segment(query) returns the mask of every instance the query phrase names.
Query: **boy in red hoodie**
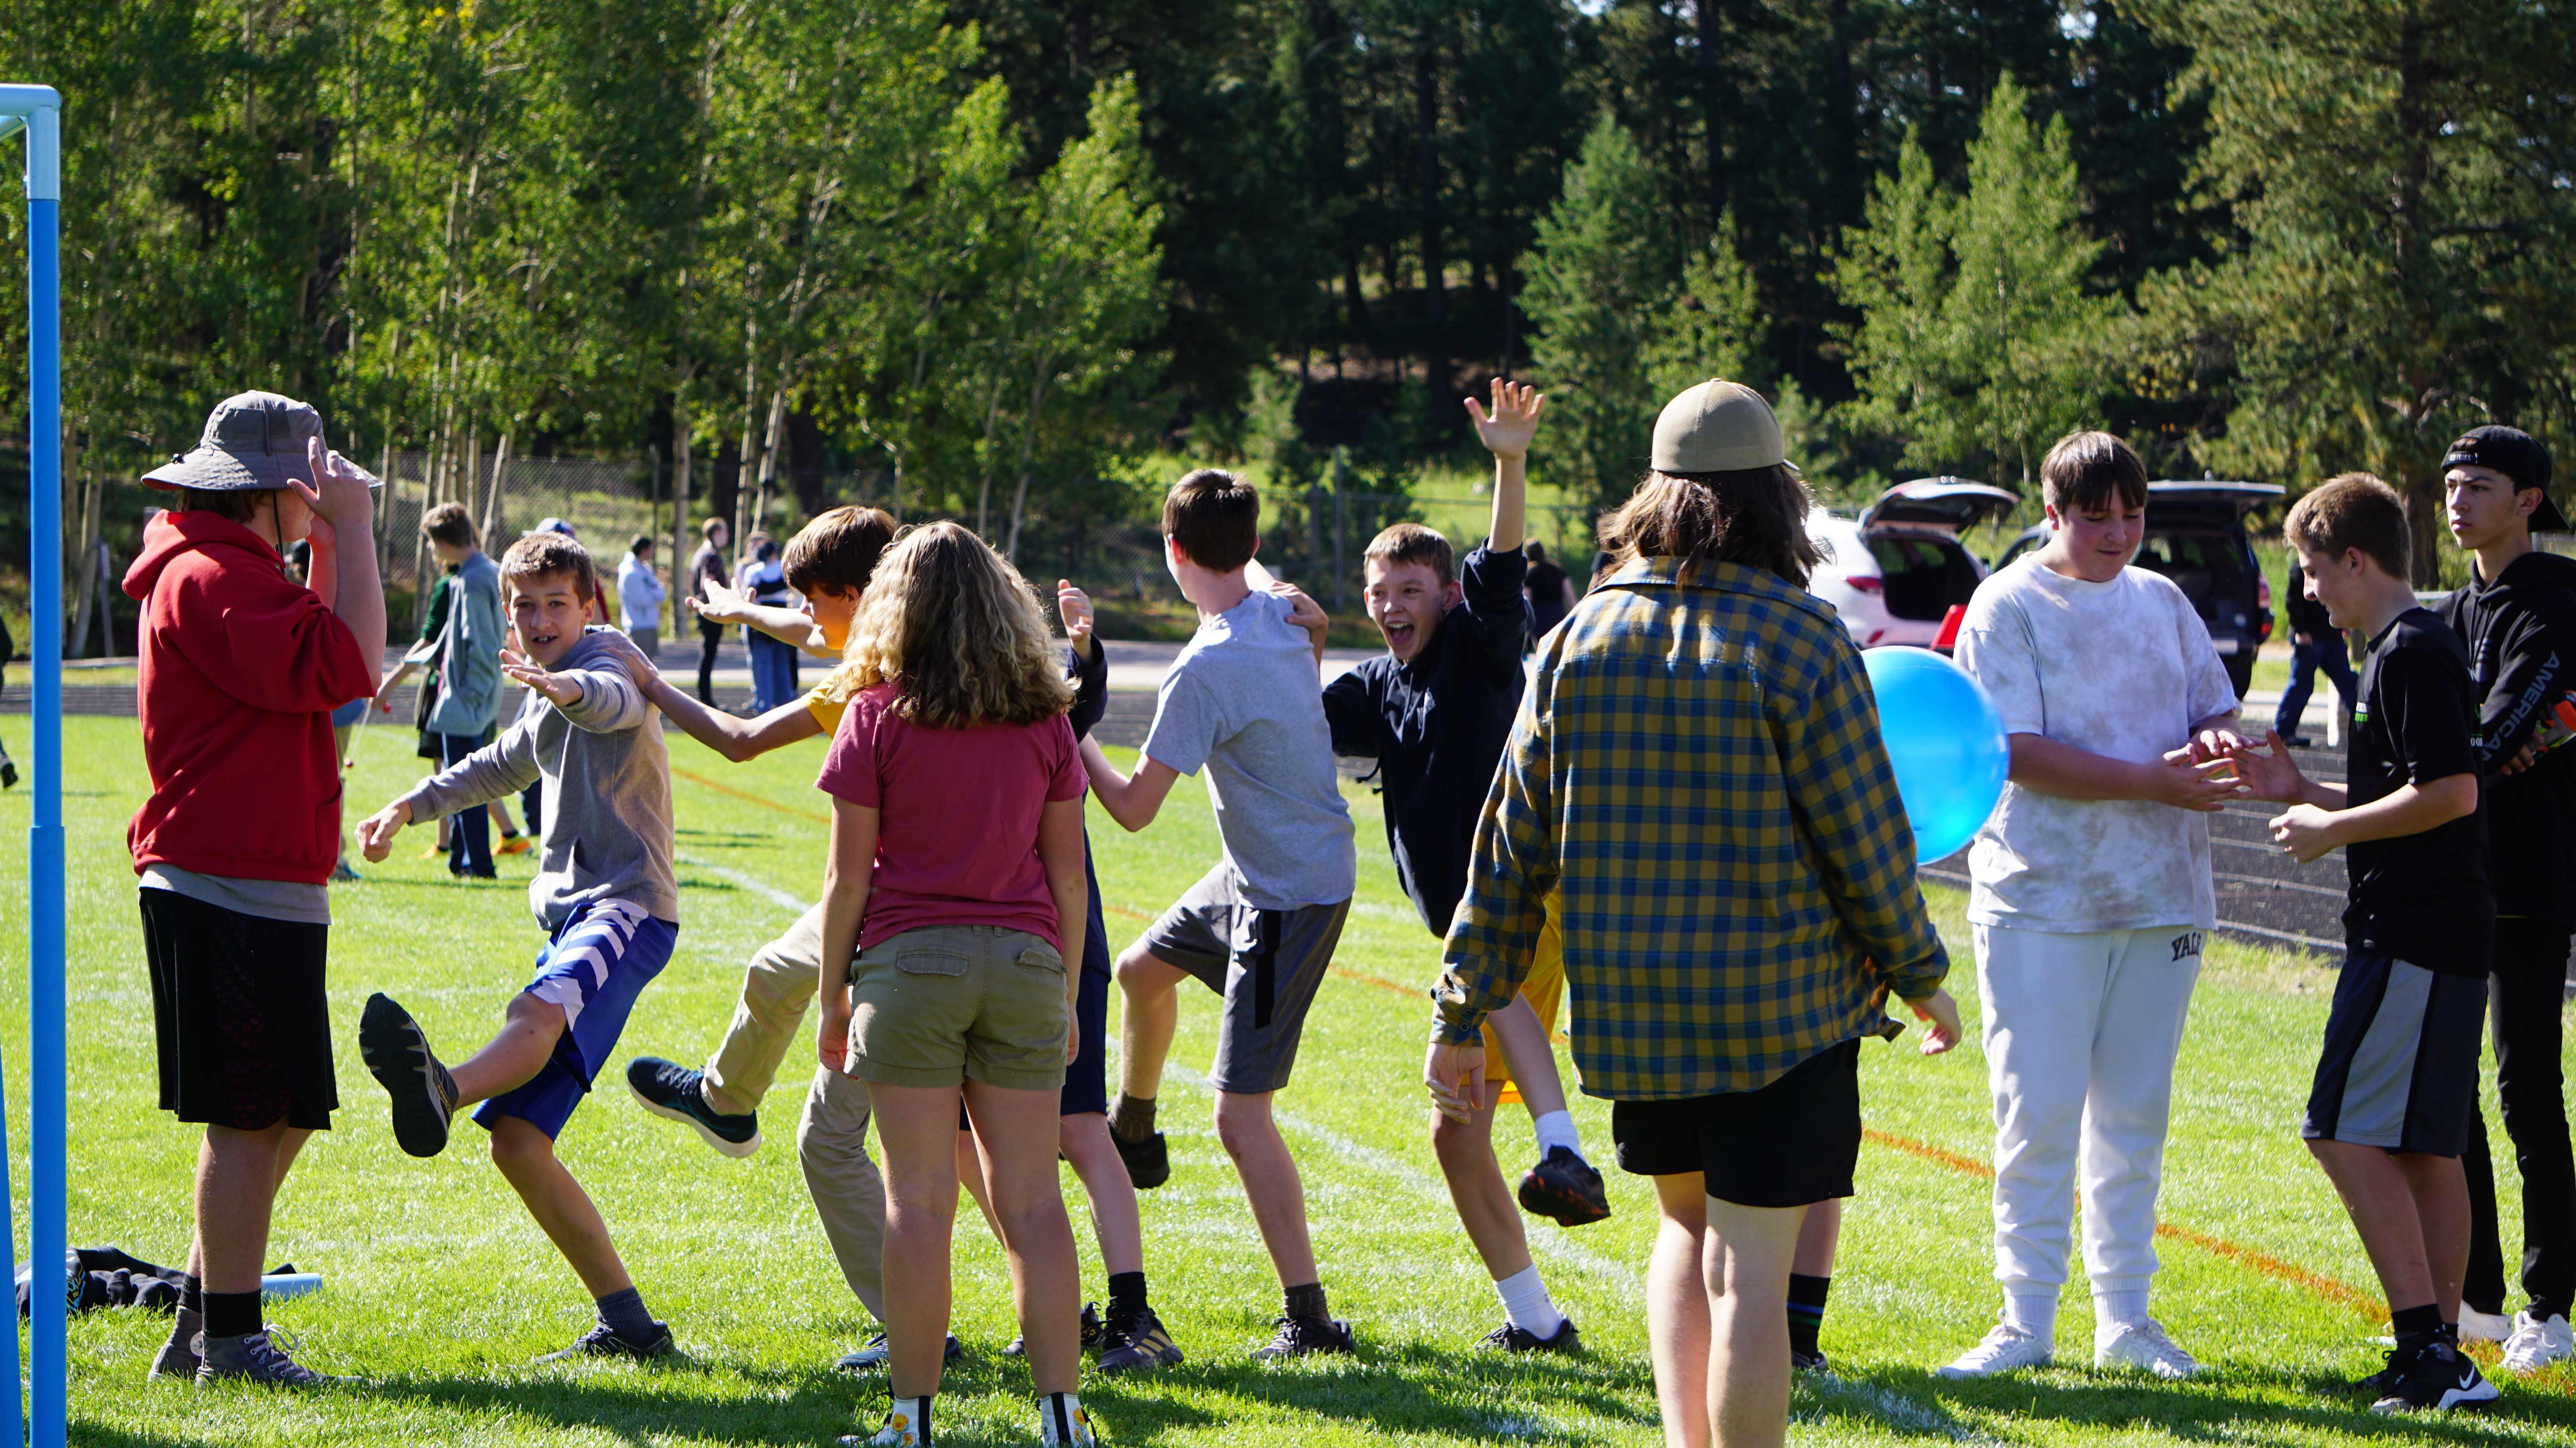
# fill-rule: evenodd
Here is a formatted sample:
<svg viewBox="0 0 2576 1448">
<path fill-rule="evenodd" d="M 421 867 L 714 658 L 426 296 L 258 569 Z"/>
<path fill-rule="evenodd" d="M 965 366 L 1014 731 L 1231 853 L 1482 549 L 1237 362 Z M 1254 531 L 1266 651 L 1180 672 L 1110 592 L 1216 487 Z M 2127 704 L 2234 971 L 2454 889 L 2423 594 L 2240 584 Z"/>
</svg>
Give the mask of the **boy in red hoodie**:
<svg viewBox="0 0 2576 1448">
<path fill-rule="evenodd" d="M 328 877 L 338 853 L 341 786 L 330 711 L 374 693 L 387 625 L 372 536 L 374 479 L 326 448 L 315 409 L 277 394 L 244 392 L 217 405 L 196 449 L 141 480 L 177 496 L 150 524 L 123 587 L 140 604 L 138 709 L 152 793 L 128 827 L 154 1003 L 161 1108 L 206 1128 L 195 1175 L 196 1226 L 177 1323 L 150 1376 L 313 1385 L 327 1380 L 290 1360 L 262 1331 L 259 1289 L 275 1195 L 299 1148 L 337 1106 L 325 989 Z M 281 553 L 301 539 L 311 543 L 309 587 L 288 578 Z"/>
</svg>

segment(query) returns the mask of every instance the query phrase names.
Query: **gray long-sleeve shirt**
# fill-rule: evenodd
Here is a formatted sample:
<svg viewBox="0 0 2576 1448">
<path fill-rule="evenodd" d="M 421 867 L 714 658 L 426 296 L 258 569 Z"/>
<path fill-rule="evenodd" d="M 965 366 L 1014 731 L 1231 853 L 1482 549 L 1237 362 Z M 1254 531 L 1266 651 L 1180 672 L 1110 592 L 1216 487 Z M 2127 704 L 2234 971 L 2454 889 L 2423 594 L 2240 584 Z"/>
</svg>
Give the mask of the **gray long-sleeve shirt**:
<svg viewBox="0 0 2576 1448">
<path fill-rule="evenodd" d="M 497 740 L 422 783 L 404 797 L 415 819 L 427 819 L 484 804 L 543 780 L 539 869 L 529 887 L 531 908 L 550 933 L 588 903 L 625 900 L 668 922 L 679 920 L 667 755 L 654 709 L 600 645 L 587 637 L 574 643 L 554 672 L 579 684 L 582 697 L 560 708 L 530 689 L 518 716 Z"/>
</svg>

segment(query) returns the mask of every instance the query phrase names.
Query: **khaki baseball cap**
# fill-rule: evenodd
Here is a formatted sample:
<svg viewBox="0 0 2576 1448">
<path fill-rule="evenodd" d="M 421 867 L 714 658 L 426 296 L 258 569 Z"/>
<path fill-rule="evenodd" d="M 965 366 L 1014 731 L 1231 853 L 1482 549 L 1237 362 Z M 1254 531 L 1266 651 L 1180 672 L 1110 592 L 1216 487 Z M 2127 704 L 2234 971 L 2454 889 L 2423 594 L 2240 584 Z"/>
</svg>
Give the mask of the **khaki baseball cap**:
<svg viewBox="0 0 2576 1448">
<path fill-rule="evenodd" d="M 1680 474 L 1743 471 L 1785 464 L 1785 447 L 1776 417 L 1758 393 L 1738 383 L 1714 377 L 1677 395 L 1663 409 L 1654 428 L 1650 465 L 1659 473 Z"/>
</svg>

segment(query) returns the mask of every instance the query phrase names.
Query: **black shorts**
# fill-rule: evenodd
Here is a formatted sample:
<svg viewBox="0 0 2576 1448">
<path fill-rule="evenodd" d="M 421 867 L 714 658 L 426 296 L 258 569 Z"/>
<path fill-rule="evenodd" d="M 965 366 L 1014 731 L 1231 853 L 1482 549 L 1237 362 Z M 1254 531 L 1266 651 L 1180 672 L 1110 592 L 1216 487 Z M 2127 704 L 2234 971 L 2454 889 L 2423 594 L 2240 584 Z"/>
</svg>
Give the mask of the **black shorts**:
<svg viewBox="0 0 2576 1448">
<path fill-rule="evenodd" d="M 1742 1206 L 1786 1209 L 1851 1196 L 1862 1130 L 1857 1087 L 1858 1040 L 1825 1049 L 1758 1090 L 1668 1101 L 1614 1102 L 1611 1125 L 1619 1166 L 1631 1174 L 1653 1176 L 1703 1172 L 1707 1196 Z"/>
<path fill-rule="evenodd" d="M 158 887 L 138 890 L 153 999 L 160 1107 L 184 1121 L 255 1131 L 277 1125 L 324 1131 L 337 1104 L 325 979 L 328 926 L 248 916 Z"/>
<path fill-rule="evenodd" d="M 2454 1159 L 2464 1154 L 2480 1085 L 2481 1030 L 2487 1009 L 2486 977 L 2443 974 L 2381 955 L 2348 955 L 2341 966 L 2301 1136 Z"/>
</svg>

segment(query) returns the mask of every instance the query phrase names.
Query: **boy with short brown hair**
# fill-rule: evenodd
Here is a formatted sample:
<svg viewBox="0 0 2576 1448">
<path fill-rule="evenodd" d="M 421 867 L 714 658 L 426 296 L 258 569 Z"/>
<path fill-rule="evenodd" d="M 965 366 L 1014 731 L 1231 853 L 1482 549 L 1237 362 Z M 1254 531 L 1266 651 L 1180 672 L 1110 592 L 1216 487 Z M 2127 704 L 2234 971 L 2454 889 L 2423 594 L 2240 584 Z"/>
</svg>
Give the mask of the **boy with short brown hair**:
<svg viewBox="0 0 2576 1448">
<path fill-rule="evenodd" d="M 2486 872 L 2487 840 L 2473 728 L 2476 701 L 2465 648 L 2441 618 L 2418 605 L 2408 581 L 2409 527 L 2397 492 L 2368 474 L 2343 474 L 2298 500 L 2283 524 L 2314 598 L 2326 606 L 2336 627 L 2360 630 L 2368 640 L 2343 785 L 2307 780 L 2275 730 L 2265 752 L 2238 745 L 2231 753 L 2253 796 L 2291 806 L 2270 823 L 2275 843 L 2304 863 L 2343 847 L 2351 882 L 2345 921 L 2347 943 L 2301 1132 L 2341 1198 L 2386 1293 L 2396 1342 L 2382 1371 L 2358 1383 L 2378 1413 L 2484 1406 L 2499 1395 L 2457 1347 L 2460 1301 L 2469 1245 L 2467 1188 L 2460 1159 L 2476 1104 L 2480 1029 L 2495 910 Z"/>
<path fill-rule="evenodd" d="M 362 824 L 359 837 L 369 860 L 383 860 L 397 832 L 419 814 L 449 813 L 540 782 L 547 796 L 530 903 L 549 935 L 530 984 L 508 1005 L 504 1027 L 480 1052 L 451 1069 L 437 1060 L 413 1016 L 382 993 L 370 997 L 361 1019 L 360 1047 L 369 1070 L 390 1093 L 395 1134 L 405 1152 L 426 1158 L 444 1149 L 454 1112 L 477 1100 L 496 1164 L 597 1302 L 598 1323 L 571 1346 L 539 1361 L 585 1356 L 664 1357 L 677 1351 L 670 1330 L 647 1312 L 595 1205 L 555 1154 L 556 1139 L 610 1057 L 637 998 L 668 962 L 679 929 L 667 760 L 655 711 L 584 621 L 598 598 L 598 578 L 588 552 L 568 536 L 542 531 L 519 539 L 501 561 L 517 648 L 503 655 L 503 671 L 529 689 L 519 717 L 497 741 L 420 784 Z"/>
</svg>

